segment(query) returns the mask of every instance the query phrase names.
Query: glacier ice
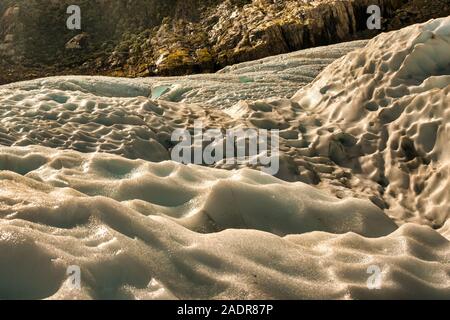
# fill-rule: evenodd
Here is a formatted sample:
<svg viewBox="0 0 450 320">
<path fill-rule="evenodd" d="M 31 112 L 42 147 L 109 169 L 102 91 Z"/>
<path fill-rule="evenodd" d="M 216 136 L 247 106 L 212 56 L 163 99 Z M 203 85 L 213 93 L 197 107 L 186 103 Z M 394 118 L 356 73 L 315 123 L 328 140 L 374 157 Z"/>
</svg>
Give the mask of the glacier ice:
<svg viewBox="0 0 450 320">
<path fill-rule="evenodd" d="M 61 299 L 239 299 L 272 298 L 335 299 L 450 298 L 450 153 L 447 145 L 450 138 L 450 55 L 450 18 L 443 18 L 378 36 L 373 39 L 301 51 L 228 67 L 215 74 L 175 78 L 119 79 L 100 77 L 56 77 L 0 86 L 0 282 L 0 298 Z M 223 163 L 208 166 L 184 165 L 170 161 L 170 134 L 177 128 L 190 130 L 198 118 L 209 127 L 231 128 L 244 127 L 280 130 L 281 169 L 275 178 L 246 163 L 230 167 Z M 81 289 L 73 289 L 67 276 L 68 266 L 79 266 L 81 273 Z M 369 269 L 375 265 L 381 270 L 381 288 L 372 290 L 368 287 Z"/>
</svg>

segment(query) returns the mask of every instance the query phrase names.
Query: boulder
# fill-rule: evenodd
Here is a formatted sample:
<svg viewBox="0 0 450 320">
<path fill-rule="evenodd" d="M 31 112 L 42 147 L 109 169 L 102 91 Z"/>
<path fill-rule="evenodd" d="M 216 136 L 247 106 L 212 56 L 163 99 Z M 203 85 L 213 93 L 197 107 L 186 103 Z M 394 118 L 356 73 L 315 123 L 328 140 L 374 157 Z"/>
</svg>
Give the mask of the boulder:
<svg viewBox="0 0 450 320">
<path fill-rule="evenodd" d="M 89 43 L 89 35 L 86 33 L 82 33 L 77 35 L 72 38 L 66 43 L 65 48 L 69 50 L 74 50 L 85 49 L 88 47 Z"/>
</svg>

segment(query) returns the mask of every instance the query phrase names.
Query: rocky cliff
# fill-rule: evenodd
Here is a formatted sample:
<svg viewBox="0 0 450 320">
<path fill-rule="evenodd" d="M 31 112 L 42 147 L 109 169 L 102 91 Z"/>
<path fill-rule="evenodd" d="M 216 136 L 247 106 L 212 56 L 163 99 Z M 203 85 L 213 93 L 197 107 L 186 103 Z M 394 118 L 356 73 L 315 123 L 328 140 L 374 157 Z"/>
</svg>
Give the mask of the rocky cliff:
<svg viewBox="0 0 450 320">
<path fill-rule="evenodd" d="M 129 1 L 81 0 L 77 1 L 82 13 L 82 30 L 71 31 L 66 28 L 67 8 L 74 1 L 64 0 L 4 0 L 0 6 L 0 65 L 2 69 L 0 83 L 56 74 L 101 74 L 121 76 L 177 75 L 215 71 L 227 65 L 315 46 L 348 40 L 357 37 L 373 35 L 367 30 L 366 23 L 368 16 L 366 12 L 368 5 L 376 4 L 381 7 L 384 19 L 383 28 L 400 26 L 412 20 L 410 8 L 404 9 L 397 20 L 391 20 L 411 1 L 399 0 L 240 0 L 193 0 L 189 1 L 171 0 L 145 0 Z M 444 11 L 449 9 L 439 6 Z M 439 12 L 432 15 L 445 14 Z"/>
</svg>

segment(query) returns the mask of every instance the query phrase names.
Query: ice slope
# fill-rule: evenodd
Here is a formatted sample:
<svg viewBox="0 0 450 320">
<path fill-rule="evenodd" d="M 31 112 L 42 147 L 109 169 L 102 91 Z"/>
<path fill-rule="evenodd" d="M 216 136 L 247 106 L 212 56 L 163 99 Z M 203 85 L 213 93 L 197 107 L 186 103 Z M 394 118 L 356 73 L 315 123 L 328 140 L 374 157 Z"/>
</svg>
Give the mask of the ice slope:
<svg viewBox="0 0 450 320">
<path fill-rule="evenodd" d="M 55 77 L 11 84 L 5 87 L 17 89 L 38 90 L 45 88 L 61 90 L 78 90 L 88 93 L 96 93 L 102 96 L 131 97 L 139 95 L 165 101 L 192 103 L 200 103 L 204 106 L 212 106 L 218 108 L 227 108 L 242 100 L 252 100 L 273 97 L 279 97 L 290 98 L 302 86 L 314 80 L 321 70 L 333 61 L 352 51 L 365 45 L 367 41 L 363 40 L 337 44 L 324 47 L 319 47 L 238 64 L 227 67 L 214 74 L 207 74 L 191 75 L 183 77 L 156 77 L 136 79 L 122 79 L 102 77 Z"/>
<path fill-rule="evenodd" d="M 96 77 L 58 77 L 0 86 L 0 183 L 0 298 L 96 299 L 109 298 L 139 299 L 206 298 L 325 298 L 344 299 L 431 298 L 450 299 L 449 153 L 446 144 L 449 138 L 449 45 L 450 17 L 382 35 L 365 44 L 361 42 L 315 49 L 238 65 L 214 75 L 133 80 Z M 207 127 L 226 129 L 240 127 L 280 129 L 281 171 L 274 177 L 245 167 L 249 164 L 231 167 L 222 163 L 212 166 L 181 165 L 168 160 L 171 148 L 170 133 L 177 128 L 193 129 L 193 121 L 201 119 Z M 82 278 L 80 290 L 71 286 L 67 273 L 68 266 L 79 266 Z M 371 288 L 372 270 L 379 270 L 379 288 Z M 327 64 L 331 62 L 311 84 L 304 86 Z M 349 48 L 356 50 L 331 63 Z M 290 95 L 302 87 L 291 100 Z"/>
<path fill-rule="evenodd" d="M 399 31 L 381 35 L 370 41 L 366 47 L 355 51 L 329 65 L 312 84 L 302 89 L 295 95 L 293 100 L 322 120 L 322 125 L 309 133 L 313 140 L 312 144 L 320 155 L 334 158 L 337 163 L 343 163 L 382 186 L 383 198 L 387 203 L 389 214 L 401 220 L 414 221 L 430 225 L 437 229 L 443 226 L 450 215 L 450 62 L 450 17 L 408 27 Z M 336 134 L 346 134 L 345 139 L 336 139 Z"/>
</svg>

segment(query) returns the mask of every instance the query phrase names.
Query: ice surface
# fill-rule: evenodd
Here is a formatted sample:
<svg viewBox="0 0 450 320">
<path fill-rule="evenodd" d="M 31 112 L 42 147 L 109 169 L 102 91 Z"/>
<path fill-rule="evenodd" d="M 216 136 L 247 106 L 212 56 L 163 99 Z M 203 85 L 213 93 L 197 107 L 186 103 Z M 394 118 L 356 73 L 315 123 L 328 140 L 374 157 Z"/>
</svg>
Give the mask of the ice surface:
<svg viewBox="0 0 450 320">
<path fill-rule="evenodd" d="M 19 83 L 11 83 L 8 87 L 28 90 L 46 88 L 73 91 L 80 91 L 110 97 L 124 97 L 141 95 L 147 97 L 156 94 L 154 98 L 167 101 L 191 103 L 200 103 L 204 106 L 213 106 L 217 108 L 227 108 L 242 100 L 247 99 L 251 100 L 272 97 L 279 97 L 290 98 L 302 86 L 312 81 L 324 67 L 336 59 L 357 48 L 364 46 L 367 41 L 354 41 L 323 47 L 314 48 L 243 63 L 227 67 L 215 74 L 203 74 L 180 77 L 156 77 L 137 79 L 115 79 L 103 77 L 55 77 Z M 241 79 L 251 78 L 255 81 L 242 84 Z"/>
<path fill-rule="evenodd" d="M 450 72 L 449 39 L 450 17 L 382 35 L 368 42 L 354 42 L 278 56 L 229 67 L 216 74 L 176 78 L 116 79 L 101 77 L 58 77 L 0 86 L 0 282 L 0 298 L 64 299 L 285 298 L 385 299 L 390 298 L 450 298 L 450 188 L 448 142 L 450 138 Z M 273 178 L 248 163 L 232 166 L 222 163 L 209 166 L 184 165 L 168 160 L 172 146 L 169 135 L 177 128 L 193 129 L 194 121 L 201 119 L 207 127 L 225 129 L 243 127 L 280 130 L 281 171 Z M 74 288 L 66 272 L 71 265 L 81 270 L 81 288 Z M 380 286 L 374 289 L 369 286 L 373 267 L 380 269 Z"/>
<path fill-rule="evenodd" d="M 314 82 L 298 92 L 292 100 L 324 121 L 323 125 L 309 134 L 315 136 L 314 143 L 322 156 L 334 156 L 338 160 L 354 157 L 351 167 L 372 180 L 384 185 L 383 198 L 387 203 L 387 213 L 399 220 L 417 222 L 430 225 L 437 229 L 443 226 L 450 215 L 450 153 L 448 145 L 450 138 L 450 35 L 449 30 L 450 18 L 443 18 L 421 25 L 412 26 L 399 31 L 381 35 L 370 41 L 366 47 L 355 51 L 328 66 Z M 354 141 L 349 148 L 341 141 L 339 148 L 332 148 L 332 134 L 318 134 L 325 126 L 329 131 L 338 130 L 346 133 Z"/>
<path fill-rule="evenodd" d="M 398 229 L 381 211 L 367 201 L 334 199 L 324 193 L 302 183 L 291 184 L 249 169 L 232 172 L 196 166 L 186 166 L 172 162 L 153 163 L 140 160 L 127 160 L 119 156 L 103 154 L 85 154 L 72 151 L 57 151 L 43 147 L 1 148 L 0 201 L 0 255 L 0 297 L 5 298 L 260 298 L 379 298 L 412 297 L 445 298 L 450 294 L 448 283 L 450 242 L 431 228 L 409 223 Z M 75 290 L 64 284 L 66 267 L 77 264 L 83 271 L 82 291 Z M 367 267 L 378 264 L 383 271 L 383 287 L 379 290 L 367 290 Z M 38 167 L 24 175 L 15 172 L 26 162 Z M 361 235 L 383 236 L 378 238 L 368 238 Z"/>
</svg>

